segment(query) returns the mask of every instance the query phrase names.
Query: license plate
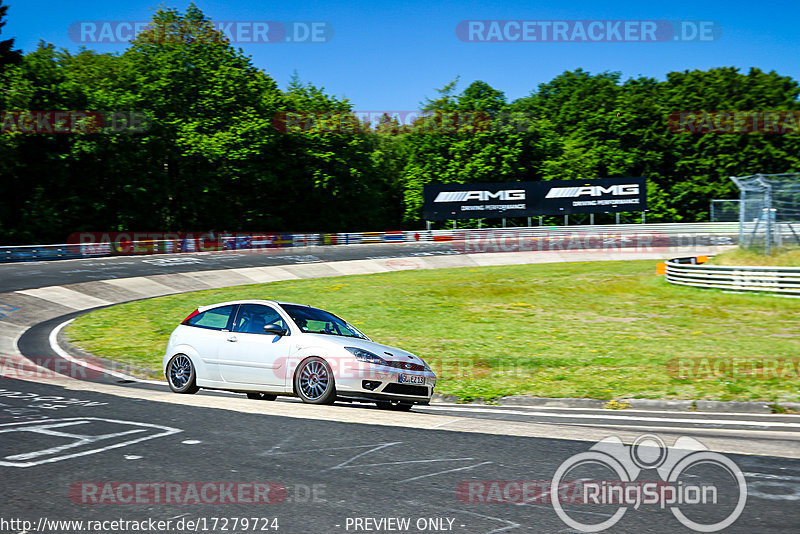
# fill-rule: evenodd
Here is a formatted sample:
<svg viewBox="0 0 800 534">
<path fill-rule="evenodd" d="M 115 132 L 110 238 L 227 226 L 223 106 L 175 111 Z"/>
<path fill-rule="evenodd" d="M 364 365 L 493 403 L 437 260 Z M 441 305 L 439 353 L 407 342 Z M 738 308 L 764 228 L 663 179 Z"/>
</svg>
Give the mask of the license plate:
<svg viewBox="0 0 800 534">
<path fill-rule="evenodd" d="M 424 385 L 426 382 L 424 376 L 414 375 L 408 375 L 400 374 L 398 379 L 399 383 L 418 384 Z"/>
</svg>

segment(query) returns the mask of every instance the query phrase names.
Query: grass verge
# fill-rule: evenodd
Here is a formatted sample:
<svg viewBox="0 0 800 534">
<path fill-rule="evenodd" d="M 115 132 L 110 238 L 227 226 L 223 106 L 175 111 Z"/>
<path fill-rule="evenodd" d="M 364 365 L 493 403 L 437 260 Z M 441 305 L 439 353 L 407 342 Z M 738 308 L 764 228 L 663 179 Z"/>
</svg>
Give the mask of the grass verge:
<svg viewBox="0 0 800 534">
<path fill-rule="evenodd" d="M 744 266 L 771 266 L 800 267 L 800 249 L 796 248 L 788 249 L 781 249 L 769 255 L 764 254 L 751 250 L 738 248 L 726 252 L 716 256 L 709 261 L 710 264 L 721 265 Z"/>
<path fill-rule="evenodd" d="M 715 358 L 711 363 L 736 359 L 791 359 L 800 353 L 800 332 L 797 321 L 800 301 L 761 295 L 742 295 L 668 285 L 655 271 L 653 261 L 544 264 L 413 271 L 280 282 L 195 292 L 122 304 L 81 316 L 67 328 L 67 335 L 77 345 L 101 357 L 145 367 L 159 368 L 170 331 L 198 305 L 244 298 L 268 298 L 316 305 L 343 316 L 377 341 L 411 350 L 426 359 L 442 378 L 436 392 L 455 395 L 464 400 L 516 395 L 610 399 L 629 398 L 800 401 L 800 382 L 796 366 L 782 368 L 784 376 L 764 379 L 724 372 L 726 367 L 682 378 L 675 371 L 675 358 Z"/>
</svg>

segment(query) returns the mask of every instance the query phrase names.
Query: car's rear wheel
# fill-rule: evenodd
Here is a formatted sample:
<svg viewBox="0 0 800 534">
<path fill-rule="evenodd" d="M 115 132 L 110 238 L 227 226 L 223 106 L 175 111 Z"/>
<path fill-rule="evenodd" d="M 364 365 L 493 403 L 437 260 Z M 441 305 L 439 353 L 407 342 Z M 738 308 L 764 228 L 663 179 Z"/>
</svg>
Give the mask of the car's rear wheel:
<svg viewBox="0 0 800 534">
<path fill-rule="evenodd" d="M 246 394 L 248 399 L 273 401 L 277 399 L 277 395 L 273 394 L 269 394 L 260 392 L 249 392 Z"/>
<path fill-rule="evenodd" d="M 184 354 L 177 354 L 168 362 L 166 374 L 169 386 L 173 392 L 185 394 L 194 394 L 200 389 L 196 384 L 196 373 L 195 368 L 190 358 Z"/>
<path fill-rule="evenodd" d="M 317 357 L 311 357 L 302 361 L 296 370 L 294 381 L 295 391 L 303 402 L 313 404 L 332 404 L 336 399 L 336 393 L 334 376 L 329 365 L 324 359 Z"/>
<path fill-rule="evenodd" d="M 398 401 L 380 401 L 376 403 L 379 409 L 399 411 L 409 411 L 413 407 L 413 403 L 410 403 Z"/>
</svg>

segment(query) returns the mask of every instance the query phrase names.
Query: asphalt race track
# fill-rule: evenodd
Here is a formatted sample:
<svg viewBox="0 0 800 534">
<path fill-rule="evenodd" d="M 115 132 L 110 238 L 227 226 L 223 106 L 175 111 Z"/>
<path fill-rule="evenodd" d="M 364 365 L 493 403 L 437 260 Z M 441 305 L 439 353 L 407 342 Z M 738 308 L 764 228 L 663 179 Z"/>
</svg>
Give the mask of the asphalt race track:
<svg viewBox="0 0 800 534">
<path fill-rule="evenodd" d="M 727 532 L 797 532 L 800 518 L 800 415 L 680 412 L 505 405 L 501 406 L 434 404 L 405 413 L 386 412 L 367 405 L 306 406 L 290 398 L 272 402 L 247 400 L 245 396 L 211 391 L 185 397 L 170 393 L 165 385 L 141 384 L 106 375 L 84 381 L 42 374 L 38 379 L 0 379 L 0 474 L 5 497 L 0 512 L 0 532 L 270 532 L 307 533 L 350 532 L 578 532 L 604 521 L 617 521 L 608 532 L 693 532 L 690 522 L 714 524 L 735 513 L 739 495 L 736 477 L 722 467 L 733 467 L 747 484 L 746 501 Z M 601 476 L 582 465 L 561 477 L 562 513 L 574 521 L 568 525 L 551 503 L 549 487 L 561 465 L 607 436 L 619 436 L 628 445 L 644 434 L 654 434 L 670 447 L 679 438 L 695 440 L 711 450 L 698 452 L 706 461 L 681 470 L 680 485 L 713 488 L 716 504 L 693 504 L 688 490 L 686 503 L 626 505 L 585 499 L 580 482 Z M 308 249 L 265 255 L 222 253 L 0 265 L 0 292 L 116 278 L 241 267 L 402 256 L 452 254 L 447 244 L 425 243 L 404 245 L 366 245 Z M 34 325 L 18 339 L 18 350 L 32 362 L 53 361 L 49 332 L 78 312 L 71 312 Z M 660 488 L 667 483 L 654 466 L 653 446 L 610 454 L 622 464 L 630 459 L 642 469 L 628 479 Z M 687 447 L 662 452 L 679 465 Z M 609 461 L 603 481 L 623 480 Z M 57 524 L 71 519 L 82 524 Z"/>
<path fill-rule="evenodd" d="M 419 243 L 368 244 L 230 251 L 159 255 L 123 256 L 42 262 L 6 263 L 0 265 L 0 293 L 52 285 L 62 285 L 109 279 L 234 268 L 284 265 L 367 259 L 415 257 L 460 254 L 450 242 L 423 242 Z"/>
</svg>

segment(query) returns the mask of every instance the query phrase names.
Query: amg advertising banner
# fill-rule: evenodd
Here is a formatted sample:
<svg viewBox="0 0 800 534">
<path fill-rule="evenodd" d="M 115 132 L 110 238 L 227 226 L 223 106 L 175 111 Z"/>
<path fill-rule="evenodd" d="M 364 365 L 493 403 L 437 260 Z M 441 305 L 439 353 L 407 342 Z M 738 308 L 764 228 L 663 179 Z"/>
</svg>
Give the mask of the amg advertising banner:
<svg viewBox="0 0 800 534">
<path fill-rule="evenodd" d="M 646 178 L 632 178 L 611 178 L 588 180 L 494 183 L 448 184 L 429 184 L 424 186 L 424 220 L 436 220 L 515 217 L 610 212 L 646 211 Z"/>
</svg>

